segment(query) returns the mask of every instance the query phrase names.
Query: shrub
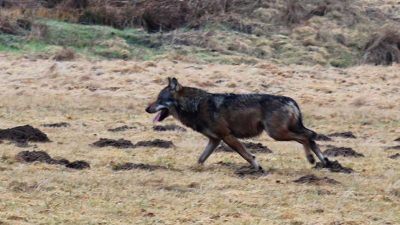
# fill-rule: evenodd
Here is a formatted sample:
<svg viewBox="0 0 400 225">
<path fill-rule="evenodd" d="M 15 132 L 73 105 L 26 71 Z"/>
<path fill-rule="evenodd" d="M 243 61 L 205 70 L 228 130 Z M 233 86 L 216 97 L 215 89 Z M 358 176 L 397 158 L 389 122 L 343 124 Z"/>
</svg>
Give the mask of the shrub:
<svg viewBox="0 0 400 225">
<path fill-rule="evenodd" d="M 363 59 L 364 63 L 379 65 L 389 65 L 393 63 L 400 63 L 400 33 L 399 28 L 385 28 L 384 30 L 379 32 L 372 35 L 369 40 L 366 44 L 364 48 L 364 54 Z"/>
</svg>

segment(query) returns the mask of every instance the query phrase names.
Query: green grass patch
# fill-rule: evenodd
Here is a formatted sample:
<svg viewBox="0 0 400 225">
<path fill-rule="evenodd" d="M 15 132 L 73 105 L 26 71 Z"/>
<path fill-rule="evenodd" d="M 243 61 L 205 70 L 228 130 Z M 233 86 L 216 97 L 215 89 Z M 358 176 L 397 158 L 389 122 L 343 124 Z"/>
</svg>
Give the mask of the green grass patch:
<svg viewBox="0 0 400 225">
<path fill-rule="evenodd" d="M 42 23 L 48 27 L 48 31 L 46 35 L 38 40 L 33 39 L 26 36 L 17 36 L 0 33 L 0 51 L 4 52 L 25 53 L 35 53 L 48 52 L 54 47 L 66 47 L 74 49 L 78 53 L 91 57 L 107 58 L 112 59 L 130 59 L 147 60 L 163 54 L 164 50 L 161 44 L 151 38 L 148 34 L 141 30 L 135 29 L 118 30 L 111 27 L 106 26 L 90 25 L 90 26 L 50 20 L 39 20 L 38 23 Z"/>
<path fill-rule="evenodd" d="M 308 47 L 303 45 L 301 41 L 296 40 L 286 35 L 276 34 L 269 37 L 250 35 L 236 31 L 226 25 L 209 23 L 196 30 L 185 28 L 166 34 L 149 34 L 142 30 L 132 28 L 121 30 L 108 26 L 76 24 L 52 20 L 39 20 L 35 22 L 47 25 L 47 31 L 35 40 L 34 35 L 18 36 L 0 33 L 0 52 L 27 53 L 46 53 L 49 57 L 64 46 L 73 50 L 77 53 L 92 58 L 118 59 L 153 60 L 159 58 L 171 58 L 203 63 L 238 64 L 253 64 L 260 60 L 267 59 L 277 63 L 286 64 L 305 64 L 309 65 L 318 64 L 325 65 L 329 64 L 336 67 L 348 67 L 356 63 L 355 57 L 358 57 L 357 53 L 351 53 L 344 47 L 338 44 L 322 46 Z M 257 50 L 261 47 L 265 48 Z"/>
<path fill-rule="evenodd" d="M 349 67 L 355 64 L 354 60 L 354 56 L 351 54 L 344 51 L 330 61 L 330 65 L 334 66 L 335 67 L 344 68 Z"/>
</svg>

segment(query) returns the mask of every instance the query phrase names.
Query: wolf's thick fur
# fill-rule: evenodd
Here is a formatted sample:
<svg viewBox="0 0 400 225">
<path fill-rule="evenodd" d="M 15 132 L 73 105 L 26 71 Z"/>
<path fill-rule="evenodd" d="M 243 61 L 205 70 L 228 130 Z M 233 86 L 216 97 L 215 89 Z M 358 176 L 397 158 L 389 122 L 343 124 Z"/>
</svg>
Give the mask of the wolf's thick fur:
<svg viewBox="0 0 400 225">
<path fill-rule="evenodd" d="M 159 113 L 154 120 L 161 121 L 170 115 L 177 119 L 187 126 L 209 138 L 209 142 L 198 161 L 202 165 L 219 144 L 223 141 L 257 169 L 263 170 L 257 162 L 254 155 L 248 152 L 237 138 L 250 138 L 261 134 L 264 130 L 274 139 L 280 141 L 296 141 L 303 144 L 308 161 L 313 164 L 315 161 L 311 151 L 315 153 L 322 163 L 326 165 L 329 160 L 323 155 L 315 142 L 316 133 L 303 125 L 302 120 L 302 116 L 299 107 L 295 101 L 289 97 L 264 94 L 213 94 L 200 89 L 182 86 L 175 78 L 168 78 L 169 84 L 159 94 L 157 100 L 149 105 L 145 110 L 149 113 Z"/>
</svg>

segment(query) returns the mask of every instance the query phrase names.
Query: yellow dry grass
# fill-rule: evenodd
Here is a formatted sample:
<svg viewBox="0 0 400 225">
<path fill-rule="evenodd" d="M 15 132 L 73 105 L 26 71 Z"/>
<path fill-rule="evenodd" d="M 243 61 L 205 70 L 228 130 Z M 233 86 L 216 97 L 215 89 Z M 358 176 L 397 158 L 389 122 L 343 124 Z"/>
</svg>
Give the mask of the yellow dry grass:
<svg viewBox="0 0 400 225">
<path fill-rule="evenodd" d="M 0 145 L 0 224 L 368 224 L 400 224 L 400 165 L 398 160 L 386 158 L 396 151 L 385 151 L 384 147 L 394 145 L 393 139 L 400 137 L 400 85 L 399 66 L 382 67 L 362 66 L 345 69 L 319 67 L 291 66 L 283 67 L 266 62 L 258 65 L 235 65 L 194 64 L 163 60 L 155 62 L 76 60 L 69 63 L 0 54 L 1 77 L 0 128 L 29 124 L 38 127 L 48 135 L 52 142 L 33 146 L 27 150 L 44 150 L 54 157 L 62 157 L 72 160 L 88 160 L 91 164 L 91 170 L 75 171 L 60 166 L 37 163 L 27 164 L 16 162 L 14 157 L 21 149 L 6 141 Z M 358 139 L 336 139 L 332 142 L 319 143 L 350 147 L 364 154 L 365 158 L 337 158 L 342 164 L 353 168 L 356 172 L 352 174 L 340 174 L 315 170 L 307 163 L 301 146 L 296 143 L 275 142 L 264 134 L 254 139 L 272 148 L 274 154 L 257 154 L 259 161 L 271 174 L 256 179 L 236 177 L 233 170 L 216 163 L 220 161 L 233 163 L 236 168 L 247 164 L 239 155 L 232 153 L 217 153 L 212 155 L 203 168 L 196 166 L 197 157 L 206 145 L 206 139 L 196 132 L 156 132 L 152 130 L 152 115 L 145 114 L 144 109 L 164 85 L 168 76 L 175 76 L 184 84 L 203 88 L 213 92 L 234 92 L 238 93 L 257 92 L 291 96 L 301 104 L 307 126 L 321 133 L 352 130 Z M 126 150 L 111 148 L 98 149 L 88 146 L 101 137 L 129 139 L 133 142 L 158 138 L 172 140 L 177 147 L 171 149 L 141 148 Z M 146 163 L 165 166 L 180 170 L 132 171 L 117 172 L 111 171 L 111 165 L 123 162 Z M 337 185 L 296 184 L 292 181 L 307 174 L 330 177 L 342 183 Z M 64 121 L 70 123 L 69 128 L 43 128 L 40 124 Z M 106 130 L 125 124 L 137 128 L 123 132 L 111 133 Z M 179 123 L 168 118 L 164 123 Z"/>
</svg>

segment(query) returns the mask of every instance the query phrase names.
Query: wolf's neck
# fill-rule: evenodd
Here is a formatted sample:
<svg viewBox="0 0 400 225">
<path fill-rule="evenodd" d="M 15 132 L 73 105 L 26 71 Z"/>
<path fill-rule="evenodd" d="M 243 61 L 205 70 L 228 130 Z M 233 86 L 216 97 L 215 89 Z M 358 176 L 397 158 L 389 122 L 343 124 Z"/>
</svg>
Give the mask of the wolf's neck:
<svg viewBox="0 0 400 225">
<path fill-rule="evenodd" d="M 201 102 L 211 94 L 207 92 L 200 89 L 188 87 L 185 87 L 181 96 L 179 97 L 178 102 L 178 107 L 181 112 L 192 113 L 198 112 Z"/>
</svg>

